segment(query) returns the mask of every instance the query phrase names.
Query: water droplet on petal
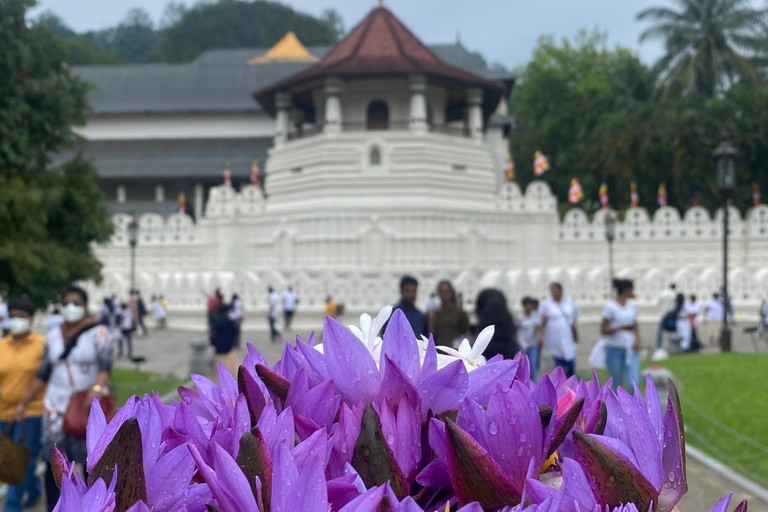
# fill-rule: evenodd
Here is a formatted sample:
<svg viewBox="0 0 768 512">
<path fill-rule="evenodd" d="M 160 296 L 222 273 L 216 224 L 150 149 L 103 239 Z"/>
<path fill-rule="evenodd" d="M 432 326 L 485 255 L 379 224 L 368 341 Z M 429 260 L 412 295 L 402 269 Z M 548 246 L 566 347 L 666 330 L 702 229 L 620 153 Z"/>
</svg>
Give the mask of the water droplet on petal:
<svg viewBox="0 0 768 512">
<path fill-rule="evenodd" d="M 496 435 L 498 432 L 498 426 L 496 422 L 494 421 L 493 421 L 489 424 L 488 429 L 489 433 L 492 435 Z"/>
<path fill-rule="evenodd" d="M 521 443 L 525 442 L 527 438 L 525 434 L 526 433 L 520 433 L 518 437 L 518 438 Z"/>
</svg>

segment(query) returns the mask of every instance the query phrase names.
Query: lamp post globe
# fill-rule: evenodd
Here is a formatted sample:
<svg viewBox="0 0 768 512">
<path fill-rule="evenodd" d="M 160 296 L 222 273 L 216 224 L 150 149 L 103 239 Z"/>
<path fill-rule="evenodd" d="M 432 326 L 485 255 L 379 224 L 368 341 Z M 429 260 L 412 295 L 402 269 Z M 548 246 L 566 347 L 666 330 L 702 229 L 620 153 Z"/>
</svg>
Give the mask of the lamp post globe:
<svg viewBox="0 0 768 512">
<path fill-rule="evenodd" d="M 731 306 L 728 290 L 728 243 L 729 233 L 728 226 L 729 210 L 729 199 L 736 187 L 737 177 L 736 169 L 737 151 L 730 141 L 725 130 L 721 135 L 721 142 L 712 154 L 712 160 L 715 172 L 715 183 L 721 197 L 721 204 L 723 220 L 723 274 L 722 278 L 723 286 L 723 296 L 725 312 L 720 339 L 720 347 L 723 352 L 729 352 L 731 348 L 731 331 L 728 322 L 728 312 Z"/>
</svg>

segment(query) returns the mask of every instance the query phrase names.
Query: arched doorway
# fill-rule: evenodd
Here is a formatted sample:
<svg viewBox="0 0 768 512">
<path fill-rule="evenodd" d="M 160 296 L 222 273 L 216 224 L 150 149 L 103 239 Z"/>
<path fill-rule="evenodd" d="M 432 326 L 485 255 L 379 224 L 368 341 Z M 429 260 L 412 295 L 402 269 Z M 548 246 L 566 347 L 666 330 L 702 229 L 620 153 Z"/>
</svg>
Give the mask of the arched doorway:
<svg viewBox="0 0 768 512">
<path fill-rule="evenodd" d="M 382 101 L 378 100 L 370 103 L 367 110 L 367 130 L 384 130 L 388 129 L 389 113 L 387 104 Z"/>
</svg>

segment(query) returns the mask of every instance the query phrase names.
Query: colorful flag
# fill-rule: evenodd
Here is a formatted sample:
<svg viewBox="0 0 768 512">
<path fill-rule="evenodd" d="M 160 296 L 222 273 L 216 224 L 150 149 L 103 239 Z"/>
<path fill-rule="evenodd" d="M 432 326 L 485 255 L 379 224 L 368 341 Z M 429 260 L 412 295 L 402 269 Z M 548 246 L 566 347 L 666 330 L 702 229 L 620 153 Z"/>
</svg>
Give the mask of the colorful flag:
<svg viewBox="0 0 768 512">
<path fill-rule="evenodd" d="M 692 205 L 695 206 L 700 206 L 701 204 L 701 196 L 700 191 L 697 185 L 693 184 L 691 186 Z"/>
<path fill-rule="evenodd" d="M 760 190 L 759 185 L 757 182 L 753 182 L 753 189 L 752 193 L 753 201 L 753 205 L 756 207 L 760 205 L 761 203 L 761 194 Z"/>
<path fill-rule="evenodd" d="M 227 186 L 231 186 L 232 185 L 230 163 L 227 161 L 225 169 L 223 173 L 224 184 Z"/>
<path fill-rule="evenodd" d="M 660 207 L 667 206 L 667 193 L 666 184 L 662 182 L 659 186 L 657 194 L 657 202 Z"/>
<path fill-rule="evenodd" d="M 568 194 L 568 199 L 571 204 L 577 203 L 583 199 L 583 192 L 582 188 L 580 184 L 576 178 L 572 179 Z"/>
<path fill-rule="evenodd" d="M 637 190 L 637 186 L 636 181 L 632 180 L 630 185 L 631 191 L 631 207 L 636 208 L 639 206 L 639 195 Z"/>
<path fill-rule="evenodd" d="M 252 165 L 251 173 L 250 176 L 250 180 L 253 185 L 257 187 L 261 187 L 261 179 L 258 160 L 255 160 Z"/>
<path fill-rule="evenodd" d="M 534 161 L 534 173 L 537 177 L 541 176 L 550 169 L 550 165 L 549 161 L 545 155 L 540 151 L 536 151 Z"/>
<path fill-rule="evenodd" d="M 609 198 L 607 182 L 603 181 L 599 189 L 599 197 L 602 208 L 609 208 Z"/>
<path fill-rule="evenodd" d="M 185 196 L 184 192 L 180 192 L 178 198 L 178 212 L 182 214 L 186 214 L 186 203 Z"/>
<path fill-rule="evenodd" d="M 515 166 L 513 158 L 511 154 L 507 156 L 506 163 L 505 171 L 506 179 L 509 182 L 514 181 L 515 177 Z"/>
</svg>

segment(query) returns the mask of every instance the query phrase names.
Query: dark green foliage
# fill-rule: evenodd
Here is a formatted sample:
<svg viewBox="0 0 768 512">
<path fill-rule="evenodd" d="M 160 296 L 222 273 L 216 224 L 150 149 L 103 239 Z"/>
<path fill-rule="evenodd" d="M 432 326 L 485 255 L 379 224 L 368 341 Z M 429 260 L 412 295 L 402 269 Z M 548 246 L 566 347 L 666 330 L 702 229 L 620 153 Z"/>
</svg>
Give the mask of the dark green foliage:
<svg viewBox="0 0 768 512">
<path fill-rule="evenodd" d="M 178 22 L 167 28 L 159 44 L 159 54 L 163 60 L 170 62 L 180 62 L 192 60 L 205 50 L 217 48 L 243 48 L 268 47 L 274 44 L 290 30 L 294 31 L 299 39 L 307 46 L 320 45 L 331 45 L 337 41 L 338 32 L 344 28 L 338 24 L 340 19 L 332 14 L 325 14 L 326 23 L 311 16 L 297 12 L 285 5 L 261 0 L 250 2 L 235 0 L 228 0 L 208 4 L 202 3 L 184 12 Z"/>
<path fill-rule="evenodd" d="M 12 296 L 26 295 L 39 307 L 54 299 L 58 290 L 70 281 L 98 278 L 100 266 L 91 253 L 91 243 L 107 241 L 112 229 L 102 195 L 98 188 L 96 169 L 84 159 L 76 158 L 57 168 L 50 167 L 50 155 L 74 143 L 76 136 L 71 128 L 85 123 L 87 84 L 71 75 L 64 63 L 66 48 L 51 31 L 42 26 L 27 27 L 24 12 L 35 3 L 30 0 L 4 0 L 0 5 L 0 103 L 0 289 Z"/>
</svg>

